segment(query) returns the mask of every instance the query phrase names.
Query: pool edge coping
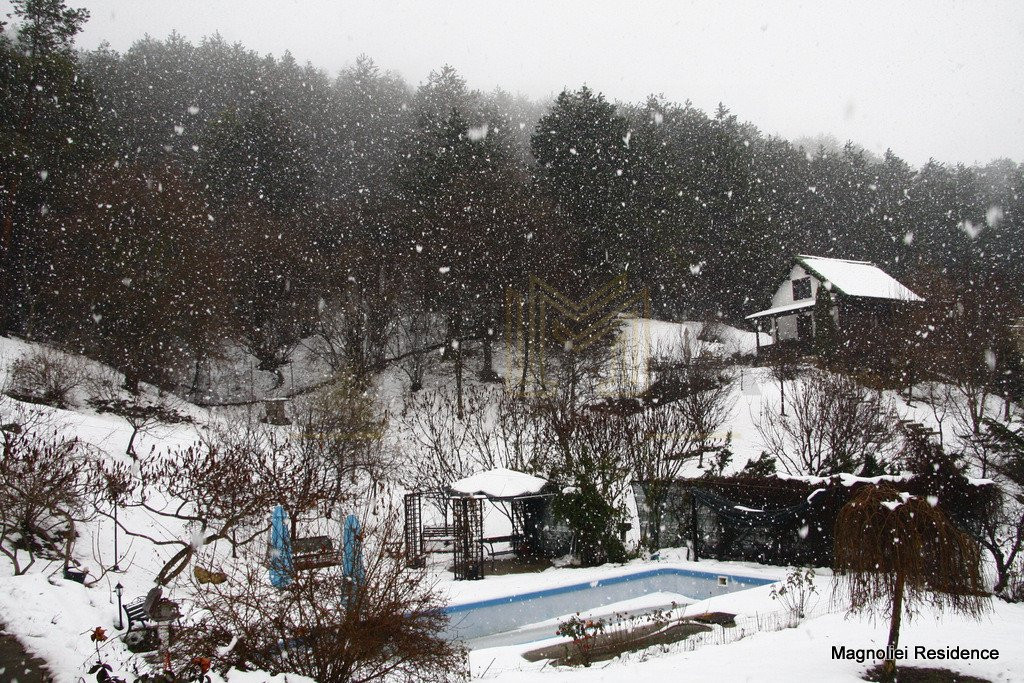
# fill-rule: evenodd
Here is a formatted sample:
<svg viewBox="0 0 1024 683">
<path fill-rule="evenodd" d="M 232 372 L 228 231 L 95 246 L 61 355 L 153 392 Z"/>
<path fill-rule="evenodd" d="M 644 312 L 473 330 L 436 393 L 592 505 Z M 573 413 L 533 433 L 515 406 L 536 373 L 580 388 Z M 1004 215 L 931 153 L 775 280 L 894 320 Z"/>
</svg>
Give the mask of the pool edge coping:
<svg viewBox="0 0 1024 683">
<path fill-rule="evenodd" d="M 777 583 L 780 579 L 723 572 L 709 571 L 672 566 L 647 569 L 643 569 L 596 579 L 519 593 L 510 594 L 468 602 L 450 604 L 443 610 L 450 615 L 490 607 L 506 605 L 583 590 L 664 575 L 672 575 L 715 580 L 722 576 L 741 584 L 751 584 L 751 588 Z"/>
</svg>

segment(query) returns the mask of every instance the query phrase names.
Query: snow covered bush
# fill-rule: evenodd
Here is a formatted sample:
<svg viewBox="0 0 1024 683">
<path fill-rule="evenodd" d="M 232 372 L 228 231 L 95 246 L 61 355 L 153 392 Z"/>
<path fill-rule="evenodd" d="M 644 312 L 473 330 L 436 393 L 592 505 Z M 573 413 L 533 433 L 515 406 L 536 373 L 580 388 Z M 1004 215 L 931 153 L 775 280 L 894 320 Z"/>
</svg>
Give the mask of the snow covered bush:
<svg viewBox="0 0 1024 683">
<path fill-rule="evenodd" d="M 795 627 L 807 614 L 814 606 L 817 601 L 817 590 L 814 583 L 815 575 L 814 569 L 810 567 L 792 567 L 788 572 L 785 580 L 773 586 L 770 594 L 772 599 L 778 601 L 790 615 L 791 625 Z"/>
<path fill-rule="evenodd" d="M 87 378 L 84 364 L 80 359 L 46 347 L 37 347 L 22 355 L 12 363 L 4 393 L 19 400 L 62 408 L 72 407 L 75 392 L 82 388 Z"/>
<path fill-rule="evenodd" d="M 573 553 L 582 565 L 591 566 L 626 560 L 626 550 L 619 534 L 619 524 L 624 521 L 623 497 L 627 487 L 631 471 L 628 453 L 633 436 L 625 419 L 615 414 L 592 411 L 557 411 L 547 414 L 547 435 L 555 444 L 549 478 L 566 486 L 553 501 L 553 512 L 568 523 L 573 532 Z"/>
</svg>

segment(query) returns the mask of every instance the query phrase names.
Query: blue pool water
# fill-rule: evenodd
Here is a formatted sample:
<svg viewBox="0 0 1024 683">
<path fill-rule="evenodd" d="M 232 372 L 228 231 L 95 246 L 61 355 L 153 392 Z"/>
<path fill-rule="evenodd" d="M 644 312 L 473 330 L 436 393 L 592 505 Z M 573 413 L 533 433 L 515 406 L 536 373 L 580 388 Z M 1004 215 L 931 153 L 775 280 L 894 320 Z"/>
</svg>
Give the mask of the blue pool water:
<svg viewBox="0 0 1024 683">
<path fill-rule="evenodd" d="M 632 599 L 654 592 L 672 593 L 680 596 L 680 603 L 699 600 L 773 583 L 770 578 L 710 572 L 673 567 L 665 567 L 623 573 L 587 582 L 580 582 L 482 600 L 450 605 L 446 610 L 450 618 L 448 637 L 463 640 L 472 640 L 516 630 L 524 626 L 566 615 Z"/>
</svg>

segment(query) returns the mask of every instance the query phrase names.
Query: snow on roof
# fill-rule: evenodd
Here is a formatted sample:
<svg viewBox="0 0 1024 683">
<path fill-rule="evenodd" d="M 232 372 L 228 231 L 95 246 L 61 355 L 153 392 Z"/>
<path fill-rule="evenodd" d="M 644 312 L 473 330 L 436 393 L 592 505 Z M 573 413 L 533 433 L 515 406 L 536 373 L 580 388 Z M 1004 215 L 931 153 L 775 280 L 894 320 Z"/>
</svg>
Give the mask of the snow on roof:
<svg viewBox="0 0 1024 683">
<path fill-rule="evenodd" d="M 879 298 L 906 301 L 925 301 L 921 297 L 870 262 L 801 255 L 796 259 L 800 264 L 823 280 L 828 282 L 841 293 L 850 296 Z"/>
<path fill-rule="evenodd" d="M 474 474 L 454 482 L 449 487 L 455 492 L 470 495 L 482 495 L 492 498 L 510 498 L 539 493 L 548 482 L 543 478 L 504 468 L 498 468 Z"/>
<path fill-rule="evenodd" d="M 812 299 L 786 304 L 760 311 L 747 316 L 746 317 L 748 320 L 766 316 L 784 313 L 814 306 L 816 301 Z"/>
</svg>

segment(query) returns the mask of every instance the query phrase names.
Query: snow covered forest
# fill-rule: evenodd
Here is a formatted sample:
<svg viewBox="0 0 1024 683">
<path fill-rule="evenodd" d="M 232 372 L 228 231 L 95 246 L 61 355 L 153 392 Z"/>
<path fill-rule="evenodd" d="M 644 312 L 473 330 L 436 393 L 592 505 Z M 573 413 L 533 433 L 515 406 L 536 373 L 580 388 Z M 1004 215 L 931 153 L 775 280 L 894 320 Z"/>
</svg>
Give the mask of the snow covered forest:
<svg viewBox="0 0 1024 683">
<path fill-rule="evenodd" d="M 2 184 L 3 329 L 85 352 L 143 380 L 180 391 L 201 390 L 193 369 L 231 343 L 244 347 L 269 372 L 285 364 L 300 339 L 321 335 L 330 351 L 359 371 L 379 369 L 390 356 L 384 342 L 396 320 L 430 313 L 445 319 L 445 337 L 487 340 L 501 331 L 506 288 L 525 289 L 526 274 L 565 284 L 568 294 L 589 292 L 624 271 L 633 287 L 649 289 L 656 318 L 739 320 L 770 295 L 780 262 L 797 252 L 883 262 L 901 282 L 994 306 L 1020 299 L 1024 270 L 1023 170 L 1008 159 L 973 168 L 930 163 L 915 169 L 890 153 L 880 160 L 850 144 L 840 149 L 806 148 L 763 135 L 721 105 L 714 113 L 651 96 L 646 102 L 613 103 L 582 85 L 544 103 L 470 90 L 455 69 L 439 64 L 426 83 L 413 86 L 364 57 L 336 76 L 284 57 L 262 56 L 213 36 L 194 45 L 178 36 L 142 39 L 123 55 L 104 49 L 78 54 L 71 43 L 84 15 L 39 16 L 31 30 L 7 28 L 2 45 Z M 340 314 L 362 320 L 356 343 L 336 338 Z"/>
<path fill-rule="evenodd" d="M 1003 661 L 938 663 L 989 680 L 1024 680 L 1024 658 L 1012 640 L 1024 622 L 1024 243 L 1024 165 L 1005 157 L 980 165 L 910 162 L 820 137 L 791 140 L 764 133 L 722 102 L 713 112 L 657 95 L 620 102 L 581 83 L 548 100 L 473 88 L 455 67 L 441 63 L 415 84 L 365 54 L 337 73 L 223 39 L 142 36 L 126 51 L 75 46 L 90 14 L 61 0 L 14 0 L 0 36 L 0 680 L 17 680 L 5 649 L 39 657 L 54 680 L 201 682 L 528 680 L 611 680 L 690 671 L 708 680 L 894 680 L 893 656 L 877 656 L 879 671 L 827 654 L 835 642 L 890 647 L 909 642 L 1003 648 Z M 785 278 L 798 254 L 802 262 L 880 274 L 906 291 L 859 318 L 845 313 L 852 294 L 808 269 L 806 296 Z M 456 614 L 576 592 L 592 598 L 500 628 L 461 637 Z M 552 311 L 583 309 L 575 324 L 611 332 L 596 341 L 529 310 L 533 291 L 544 287 Z M 765 332 L 747 317 L 802 306 L 798 339 Z M 654 572 L 667 582 L 628 597 L 608 588 Z M 627 311 L 585 303 L 610 292 L 644 306 Z M 688 576 L 687 593 L 665 586 L 671 576 Z"/>
</svg>

